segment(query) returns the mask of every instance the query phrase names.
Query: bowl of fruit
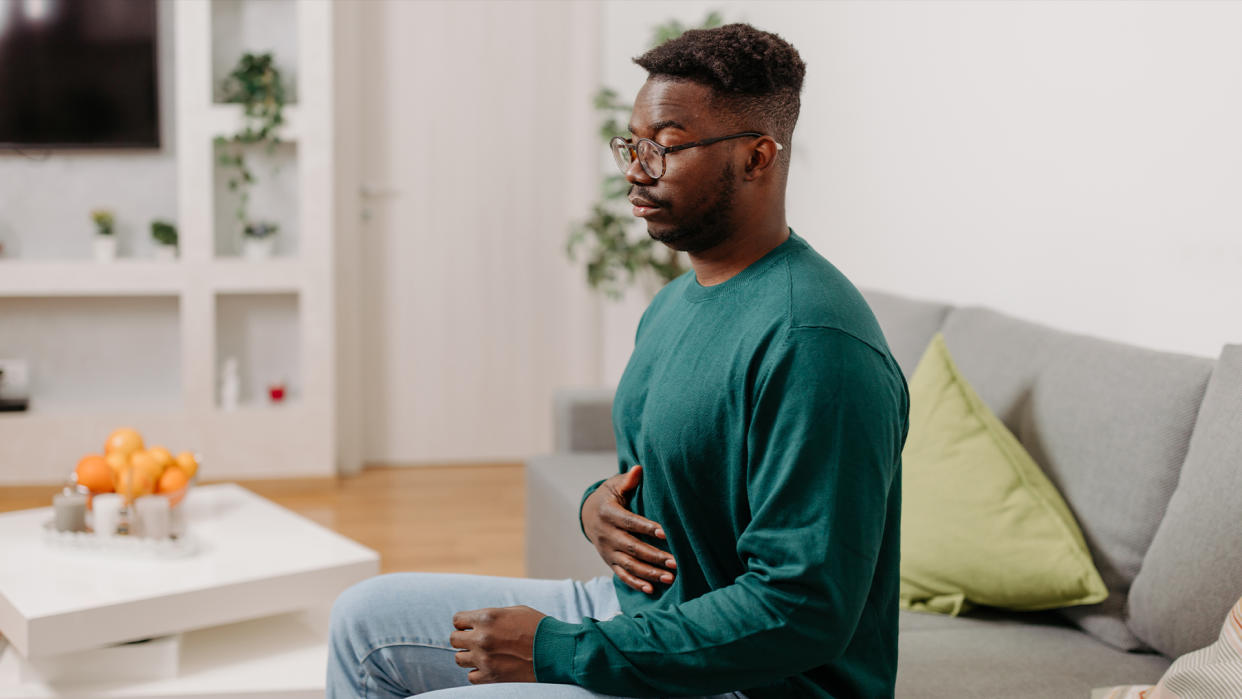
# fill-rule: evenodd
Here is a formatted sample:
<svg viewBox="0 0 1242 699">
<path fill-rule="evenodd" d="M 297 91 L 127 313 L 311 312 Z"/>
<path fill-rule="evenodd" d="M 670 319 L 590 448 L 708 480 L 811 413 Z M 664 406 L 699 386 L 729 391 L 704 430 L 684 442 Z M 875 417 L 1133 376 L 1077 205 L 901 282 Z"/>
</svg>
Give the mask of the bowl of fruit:
<svg viewBox="0 0 1242 699">
<path fill-rule="evenodd" d="M 198 478 L 200 456 L 186 450 L 175 454 L 164 446 L 146 446 L 140 433 L 132 428 L 122 428 L 112 432 L 105 442 L 102 454 L 94 453 L 83 456 L 77 464 L 73 477 L 78 485 L 88 490 L 88 508 L 94 495 L 114 492 L 121 495 L 127 506 L 140 497 L 153 494 L 167 497 L 172 507 L 179 505 Z"/>
</svg>

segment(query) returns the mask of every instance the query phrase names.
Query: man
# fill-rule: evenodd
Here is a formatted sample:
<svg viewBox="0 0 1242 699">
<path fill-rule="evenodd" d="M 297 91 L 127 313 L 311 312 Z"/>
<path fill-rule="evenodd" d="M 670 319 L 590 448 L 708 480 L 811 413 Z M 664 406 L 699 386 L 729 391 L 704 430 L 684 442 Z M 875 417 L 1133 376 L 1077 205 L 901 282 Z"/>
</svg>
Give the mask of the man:
<svg viewBox="0 0 1242 699">
<path fill-rule="evenodd" d="M 634 350 L 612 407 L 621 472 L 586 491 L 580 513 L 582 530 L 616 574 L 584 583 L 410 574 L 382 576 L 350 589 L 334 607 L 329 695 L 401 696 L 438 687 L 477 685 L 440 692 L 525 696 L 891 697 L 896 663 L 901 451 L 907 431 L 908 395 L 904 379 L 867 304 L 848 280 L 785 225 L 784 203 L 792 133 L 798 115 L 804 66 L 795 49 L 775 35 L 738 24 L 690 32 L 635 59 L 650 75 L 634 103 L 628 138 L 613 139 L 613 153 L 631 185 L 630 200 L 653 238 L 689 255 L 693 269 L 660 291 L 640 321 Z"/>
</svg>

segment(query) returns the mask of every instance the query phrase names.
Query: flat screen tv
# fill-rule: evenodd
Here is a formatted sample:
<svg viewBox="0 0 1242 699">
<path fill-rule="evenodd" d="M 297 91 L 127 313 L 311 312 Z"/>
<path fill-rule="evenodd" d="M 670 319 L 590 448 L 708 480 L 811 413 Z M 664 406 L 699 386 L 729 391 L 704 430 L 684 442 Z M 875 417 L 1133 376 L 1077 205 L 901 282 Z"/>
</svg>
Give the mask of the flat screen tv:
<svg viewBox="0 0 1242 699">
<path fill-rule="evenodd" d="M 159 148 L 156 0 L 0 0 L 0 148 Z"/>
</svg>

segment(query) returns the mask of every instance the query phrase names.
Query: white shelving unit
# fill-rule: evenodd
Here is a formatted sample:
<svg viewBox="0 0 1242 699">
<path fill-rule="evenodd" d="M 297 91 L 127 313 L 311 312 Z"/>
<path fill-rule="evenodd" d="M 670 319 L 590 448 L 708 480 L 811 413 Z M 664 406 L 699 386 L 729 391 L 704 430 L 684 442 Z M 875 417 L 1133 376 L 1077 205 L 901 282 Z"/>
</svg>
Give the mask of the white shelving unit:
<svg viewBox="0 0 1242 699">
<path fill-rule="evenodd" d="M 31 353 L 31 409 L 24 413 L 0 413 L 0 484 L 56 481 L 69 474 L 82 454 L 99 451 L 108 432 L 123 425 L 138 429 L 152 442 L 202 453 L 206 478 L 320 476 L 335 474 L 337 446 L 334 244 L 335 192 L 333 171 L 333 7 L 325 0 L 183 0 L 160 7 L 174 11 L 176 160 L 180 257 L 174 261 L 120 259 L 113 263 L 8 259 L 0 262 L 0 319 L 24 318 L 31 337 L 10 346 Z M 274 50 L 277 63 L 297 80 L 280 137 L 296 160 L 293 209 L 279 234 L 295 239 L 274 259 L 255 262 L 225 253 L 219 240 L 231 222 L 217 220 L 215 136 L 234 133 L 241 124 L 241 107 L 213 102 L 215 75 L 240 57 L 240 50 Z M 242 355 L 243 407 L 229 413 L 220 409 L 217 395 L 223 348 Z M 124 329 L 151 315 L 158 308 L 168 341 L 127 338 Z M 288 383 L 286 402 L 272 405 L 258 388 L 283 377 Z M 48 303 L 69 321 L 28 319 Z M 107 376 L 90 374 L 91 357 L 103 357 Z M 296 56 L 281 56 L 279 47 L 296 47 Z M 264 24 L 237 34 L 246 22 Z M 93 321 L 71 320 L 90 311 Z M 171 365 L 163 351 L 180 354 Z M 56 361 L 75 370 L 57 372 Z M 0 357 L 5 357 L 5 339 L 0 336 Z M 228 35 L 213 37 L 218 24 Z M 271 47 L 255 43 L 273 37 Z"/>
<path fill-rule="evenodd" d="M 143 260 L 119 260 L 110 264 L 102 264 L 92 261 L 30 261 L 6 260 L 0 263 L 0 297 L 98 296 L 155 295 L 179 295 L 184 285 L 183 266 L 173 262 L 162 262 Z"/>
<path fill-rule="evenodd" d="M 243 114 L 240 105 L 213 103 L 208 107 L 207 117 L 208 121 L 207 128 L 210 134 L 224 136 L 235 133 L 244 125 Z M 297 104 L 285 105 L 282 113 L 285 123 L 281 128 L 281 138 L 292 141 L 299 141 L 302 135 L 301 122 L 301 110 Z"/>
</svg>

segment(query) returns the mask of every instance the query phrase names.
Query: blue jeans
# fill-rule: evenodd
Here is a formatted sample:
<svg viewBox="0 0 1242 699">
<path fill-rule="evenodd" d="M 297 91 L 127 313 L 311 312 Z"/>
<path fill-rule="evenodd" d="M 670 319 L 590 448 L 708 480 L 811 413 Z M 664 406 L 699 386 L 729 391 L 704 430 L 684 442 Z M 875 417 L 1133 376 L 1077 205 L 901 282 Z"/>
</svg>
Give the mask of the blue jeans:
<svg viewBox="0 0 1242 699">
<path fill-rule="evenodd" d="M 452 618 L 456 612 L 481 608 L 525 605 L 566 622 L 577 623 L 584 618 L 605 619 L 621 613 L 611 577 L 601 576 L 588 581 L 526 579 L 454 574 L 398 573 L 374 577 L 349 588 L 337 599 L 332 610 L 326 690 L 328 699 L 355 699 L 402 698 L 425 692 L 438 699 L 499 699 L 537 697 L 555 699 L 583 699 L 606 696 L 572 685 L 518 683 L 471 685 L 467 679 L 468 669 L 457 666 L 449 639 L 453 631 Z M 741 693 L 730 693 L 709 699 L 745 699 Z"/>
</svg>

